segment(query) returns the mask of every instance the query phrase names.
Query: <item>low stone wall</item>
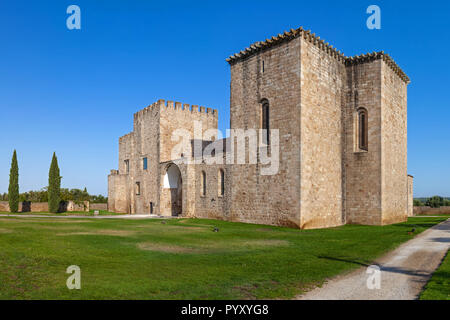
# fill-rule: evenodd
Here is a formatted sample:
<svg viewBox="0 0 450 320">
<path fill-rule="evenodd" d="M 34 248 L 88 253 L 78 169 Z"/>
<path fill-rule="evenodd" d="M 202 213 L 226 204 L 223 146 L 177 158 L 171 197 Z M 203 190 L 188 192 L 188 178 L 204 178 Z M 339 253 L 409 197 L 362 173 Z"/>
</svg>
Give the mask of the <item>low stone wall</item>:
<svg viewBox="0 0 450 320">
<path fill-rule="evenodd" d="M 48 203 L 46 202 L 41 202 L 43 203 L 37 202 L 33 202 L 26 201 L 22 202 L 19 202 L 19 212 L 48 212 Z M 6 201 L 0 201 L 0 212 L 8 212 L 10 211 L 9 207 L 9 203 Z"/>
<path fill-rule="evenodd" d="M 90 204 L 89 201 L 85 201 L 82 203 L 76 203 L 73 201 L 69 201 L 65 202 L 61 202 L 60 207 L 60 212 L 64 212 L 85 211 L 87 212 L 91 210 L 107 210 L 107 204 Z M 33 202 L 25 201 L 19 203 L 19 212 L 48 212 L 49 210 L 47 202 Z M 10 212 L 9 204 L 8 201 L 0 201 L 0 212 Z"/>
<path fill-rule="evenodd" d="M 443 206 L 439 208 L 433 208 L 425 206 L 415 206 L 414 209 L 414 215 L 433 215 L 446 214 L 450 214 L 450 206 Z"/>
<path fill-rule="evenodd" d="M 61 205 L 61 207 L 60 211 L 65 212 L 65 211 L 69 212 L 80 211 L 84 211 L 89 212 L 90 208 L 90 204 L 89 201 L 85 201 L 81 203 L 77 203 L 73 201 L 67 201 Z"/>
<path fill-rule="evenodd" d="M 107 203 L 90 203 L 90 210 L 108 211 L 108 207 Z"/>
<path fill-rule="evenodd" d="M 8 202 L 4 201 L 0 201 L 0 212 L 9 212 L 9 206 Z"/>
</svg>

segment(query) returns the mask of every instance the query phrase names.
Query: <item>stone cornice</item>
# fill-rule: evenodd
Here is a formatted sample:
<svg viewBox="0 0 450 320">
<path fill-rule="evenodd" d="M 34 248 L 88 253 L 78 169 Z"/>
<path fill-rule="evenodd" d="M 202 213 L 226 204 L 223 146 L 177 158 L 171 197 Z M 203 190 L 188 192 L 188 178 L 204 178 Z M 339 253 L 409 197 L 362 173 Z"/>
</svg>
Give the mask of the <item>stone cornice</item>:
<svg viewBox="0 0 450 320">
<path fill-rule="evenodd" d="M 382 59 L 404 82 L 408 84 L 410 80 L 406 74 L 402 70 L 389 55 L 384 53 L 383 51 L 371 53 L 353 57 L 347 57 L 342 53 L 327 42 L 321 39 L 309 30 L 304 30 L 301 26 L 300 28 L 290 30 L 266 40 L 254 43 L 247 48 L 227 58 L 226 60 L 230 65 L 246 58 L 256 53 L 272 47 L 278 44 L 289 41 L 295 38 L 300 37 L 316 46 L 347 66 L 368 62 L 378 59 Z"/>
<path fill-rule="evenodd" d="M 361 55 L 352 57 L 346 57 L 345 62 L 346 66 L 348 66 L 370 62 L 376 60 L 381 59 L 400 77 L 406 84 L 410 84 L 410 79 L 396 63 L 388 54 L 384 53 L 384 50 L 379 52 L 374 52 Z"/>
<path fill-rule="evenodd" d="M 255 53 L 271 47 L 283 42 L 289 41 L 293 39 L 301 36 L 307 41 L 312 43 L 336 58 L 337 59 L 343 62 L 345 61 L 345 56 L 339 51 L 331 45 L 318 37 L 309 30 L 305 30 L 301 27 L 297 29 L 292 29 L 283 33 L 266 40 L 254 43 L 247 48 L 233 55 L 225 60 L 231 64 L 237 61 L 245 58 Z"/>
</svg>

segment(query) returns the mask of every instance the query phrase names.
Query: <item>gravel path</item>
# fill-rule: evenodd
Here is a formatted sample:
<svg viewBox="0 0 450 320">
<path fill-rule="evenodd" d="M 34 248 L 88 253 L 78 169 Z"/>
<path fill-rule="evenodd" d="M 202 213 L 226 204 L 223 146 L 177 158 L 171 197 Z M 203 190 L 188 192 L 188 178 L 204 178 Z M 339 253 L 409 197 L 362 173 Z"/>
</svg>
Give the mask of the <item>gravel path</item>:
<svg viewBox="0 0 450 320">
<path fill-rule="evenodd" d="M 422 289 L 441 262 L 450 247 L 450 218 L 448 220 L 423 232 L 413 239 L 405 243 L 385 256 L 377 260 L 374 264 L 380 267 L 379 289 L 375 288 L 369 289 L 367 284 L 370 277 L 369 286 L 377 285 L 373 280 L 375 273 L 367 273 L 369 266 L 365 266 L 349 274 L 337 277 L 328 281 L 321 288 L 317 288 L 303 295 L 297 297 L 297 299 L 312 300 L 410 300 L 417 299 Z"/>
</svg>

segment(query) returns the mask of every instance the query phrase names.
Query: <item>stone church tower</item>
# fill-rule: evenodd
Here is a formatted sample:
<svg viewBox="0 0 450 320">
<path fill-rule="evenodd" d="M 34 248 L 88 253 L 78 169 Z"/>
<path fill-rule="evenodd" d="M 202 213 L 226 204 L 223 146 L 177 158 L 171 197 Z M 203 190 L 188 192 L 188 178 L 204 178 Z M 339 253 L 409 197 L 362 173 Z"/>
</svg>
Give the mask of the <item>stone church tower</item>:
<svg viewBox="0 0 450 320">
<path fill-rule="evenodd" d="M 230 163 L 207 165 L 204 160 L 193 164 L 177 164 L 177 158 L 170 154 L 170 135 L 176 127 L 193 131 L 192 121 L 202 121 L 204 130 L 217 129 L 217 111 L 192 112 L 179 104 L 175 106 L 159 102 L 137 113 L 133 133 L 120 138 L 119 163 L 121 167 L 109 176 L 109 202 L 110 210 L 123 212 L 165 214 L 177 211 L 177 215 L 306 228 L 320 228 L 338 226 L 347 223 L 381 225 L 405 221 L 411 208 L 412 190 L 412 178 L 407 176 L 407 86 L 410 80 L 391 58 L 383 52 L 347 57 L 310 32 L 299 28 L 257 43 L 227 59 L 231 70 L 230 129 L 258 129 L 278 130 L 279 142 L 260 136 L 259 140 L 266 139 L 263 144 L 269 153 L 279 149 L 279 161 L 277 174 L 263 175 L 264 164 L 260 160 L 259 148 L 256 163 L 236 164 Z M 222 141 L 225 147 L 216 149 L 216 156 L 226 157 L 236 142 L 233 136 Z M 177 180 L 176 188 L 164 187 L 164 180 Z M 169 169 L 174 164 L 180 176 L 170 178 Z M 141 168 L 144 157 L 148 160 L 149 171 Z M 189 152 L 182 156 L 194 158 L 199 156 Z M 137 181 L 140 187 L 139 196 L 134 188 Z M 201 142 L 203 146 L 211 145 L 212 140 Z"/>
</svg>

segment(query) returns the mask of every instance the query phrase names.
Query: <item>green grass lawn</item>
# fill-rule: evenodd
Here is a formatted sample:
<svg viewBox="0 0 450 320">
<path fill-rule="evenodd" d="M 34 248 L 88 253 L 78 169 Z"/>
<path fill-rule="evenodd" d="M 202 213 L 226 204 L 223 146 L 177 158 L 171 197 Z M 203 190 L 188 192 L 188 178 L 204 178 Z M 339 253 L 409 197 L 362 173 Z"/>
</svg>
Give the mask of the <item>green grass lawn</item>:
<svg viewBox="0 0 450 320">
<path fill-rule="evenodd" d="M 427 284 L 423 292 L 421 293 L 420 298 L 422 300 L 450 300 L 450 255 L 448 251 L 446 258 L 443 261 L 440 267 L 436 270 L 431 279 Z"/>
<path fill-rule="evenodd" d="M 303 230 L 201 219 L 169 219 L 165 224 L 159 219 L 143 220 L 101 219 L 62 219 L 18 217 L 0 217 L 0 299 L 239 299 L 290 298 L 340 273 L 370 264 L 377 257 L 413 237 L 408 231 L 415 227 L 417 234 L 447 218 L 410 218 L 408 222 L 389 226 L 364 226 L 348 225 L 336 228 L 317 230 Z M 81 290 L 68 290 L 65 283 L 69 274 L 64 273 L 69 265 L 78 265 L 81 269 Z M 212 232 L 214 226 L 219 228 L 219 232 Z"/>
</svg>

